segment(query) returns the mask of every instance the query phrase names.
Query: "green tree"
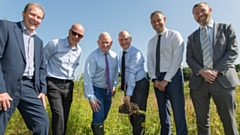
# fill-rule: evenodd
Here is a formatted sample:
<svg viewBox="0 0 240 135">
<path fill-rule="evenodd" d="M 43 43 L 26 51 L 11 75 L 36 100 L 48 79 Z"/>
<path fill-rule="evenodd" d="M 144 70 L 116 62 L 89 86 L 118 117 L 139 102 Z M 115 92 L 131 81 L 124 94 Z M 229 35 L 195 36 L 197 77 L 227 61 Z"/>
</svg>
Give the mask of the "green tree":
<svg viewBox="0 0 240 135">
<path fill-rule="evenodd" d="M 189 81 L 191 73 L 191 69 L 188 67 L 183 67 L 183 71 L 184 81 Z"/>
</svg>

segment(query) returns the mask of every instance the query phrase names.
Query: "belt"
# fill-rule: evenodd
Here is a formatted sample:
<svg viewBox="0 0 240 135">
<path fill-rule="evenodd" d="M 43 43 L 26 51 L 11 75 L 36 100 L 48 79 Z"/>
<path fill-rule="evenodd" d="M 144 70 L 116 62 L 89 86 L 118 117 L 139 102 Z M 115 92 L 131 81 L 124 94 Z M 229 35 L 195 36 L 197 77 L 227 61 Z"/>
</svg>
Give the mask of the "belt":
<svg viewBox="0 0 240 135">
<path fill-rule="evenodd" d="M 32 82 L 34 81 L 34 77 L 31 78 L 24 76 L 23 75 L 22 80 L 28 80 Z"/>
<path fill-rule="evenodd" d="M 72 80 L 66 79 L 60 79 L 52 77 L 46 77 L 47 81 L 48 80 L 59 82 L 66 83 L 73 81 Z"/>
</svg>

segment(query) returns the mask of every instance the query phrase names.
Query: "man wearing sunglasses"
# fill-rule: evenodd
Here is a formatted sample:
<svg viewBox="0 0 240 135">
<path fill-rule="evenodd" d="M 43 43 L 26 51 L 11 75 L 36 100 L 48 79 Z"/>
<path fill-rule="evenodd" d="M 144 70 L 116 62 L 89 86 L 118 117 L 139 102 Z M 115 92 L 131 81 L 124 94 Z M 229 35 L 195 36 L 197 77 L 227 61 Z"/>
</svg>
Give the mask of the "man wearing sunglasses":
<svg viewBox="0 0 240 135">
<path fill-rule="evenodd" d="M 73 80 L 74 76 L 74 72 L 80 61 L 80 57 L 82 52 L 81 48 L 78 44 L 83 37 L 84 33 L 84 27 L 80 24 L 73 24 L 69 32 L 69 36 L 63 39 L 56 39 L 51 41 L 45 46 L 44 51 L 45 60 L 47 64 L 46 66 L 47 74 L 46 81 L 47 79 L 47 94 L 52 114 L 52 131 L 53 135 L 66 135 L 67 124 L 72 98 L 74 84 Z"/>
</svg>

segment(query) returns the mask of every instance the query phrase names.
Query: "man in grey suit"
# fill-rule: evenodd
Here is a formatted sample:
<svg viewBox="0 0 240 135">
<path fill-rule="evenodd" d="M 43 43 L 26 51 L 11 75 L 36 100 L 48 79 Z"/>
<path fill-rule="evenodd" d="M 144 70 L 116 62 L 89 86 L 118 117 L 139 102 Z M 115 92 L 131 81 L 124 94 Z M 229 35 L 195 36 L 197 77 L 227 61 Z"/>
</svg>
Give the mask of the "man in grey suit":
<svg viewBox="0 0 240 135">
<path fill-rule="evenodd" d="M 235 105 L 235 86 L 239 85 L 239 79 L 236 72 L 235 68 L 234 63 L 238 55 L 238 51 L 236 35 L 232 25 L 230 24 L 217 23 L 212 20 L 211 15 L 212 10 L 208 4 L 204 2 L 199 3 L 195 4 L 192 11 L 195 19 L 200 25 L 200 27 L 188 37 L 187 50 L 187 62 L 192 71 L 189 84 L 190 90 L 190 95 L 192 99 L 195 110 L 197 121 L 198 135 L 209 135 L 210 133 L 209 113 L 210 99 L 212 97 L 218 111 L 218 113 L 223 124 L 225 135 L 238 135 L 234 113 Z"/>
<path fill-rule="evenodd" d="M 15 109 L 17 108 L 21 114 L 28 128 L 32 131 L 34 135 L 47 135 L 49 122 L 45 109 L 46 80 L 45 79 L 45 67 L 43 59 L 43 43 L 41 39 L 36 35 L 35 29 L 39 26 L 41 22 L 44 17 L 45 12 L 42 6 L 36 3 L 28 3 L 25 7 L 22 13 L 23 19 L 21 22 L 12 22 L 0 20 L 0 124 L 0 135 L 3 135 L 6 129 L 7 124 Z"/>
</svg>

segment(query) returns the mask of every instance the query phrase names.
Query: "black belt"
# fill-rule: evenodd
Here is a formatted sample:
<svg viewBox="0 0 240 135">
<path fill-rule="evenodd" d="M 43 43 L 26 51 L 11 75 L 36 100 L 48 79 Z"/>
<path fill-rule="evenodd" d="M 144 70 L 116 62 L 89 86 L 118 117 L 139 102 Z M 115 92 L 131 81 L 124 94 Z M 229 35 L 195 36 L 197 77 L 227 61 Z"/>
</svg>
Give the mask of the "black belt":
<svg viewBox="0 0 240 135">
<path fill-rule="evenodd" d="M 28 80 L 32 82 L 34 81 L 34 77 L 31 78 L 24 76 L 23 75 L 22 80 Z"/>
<path fill-rule="evenodd" d="M 47 77 L 46 79 L 48 80 L 60 82 L 65 83 L 71 82 L 73 80 L 65 79 L 60 79 L 52 77 Z"/>
</svg>

